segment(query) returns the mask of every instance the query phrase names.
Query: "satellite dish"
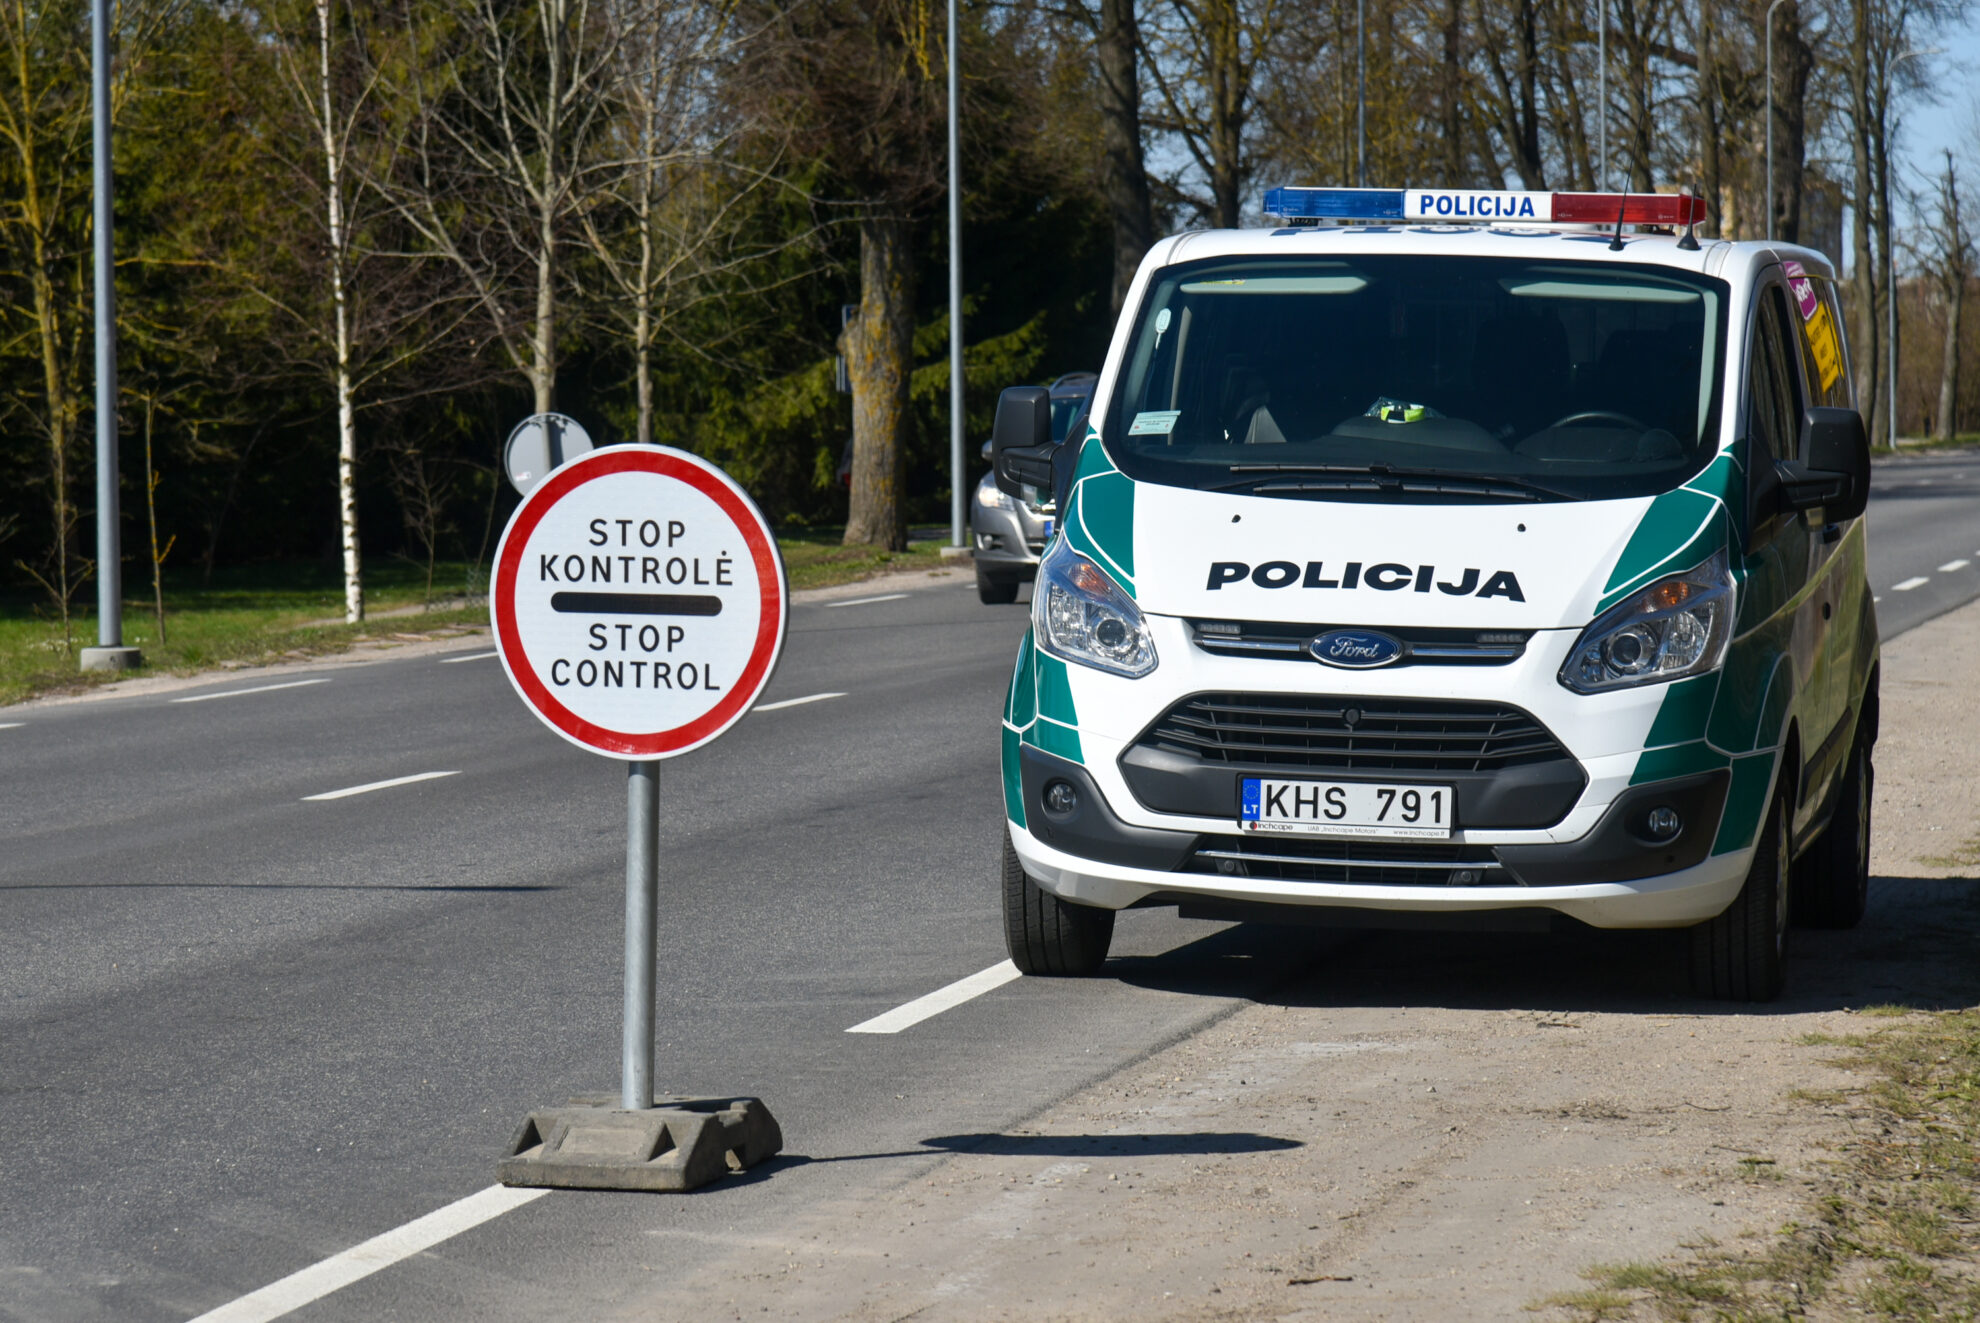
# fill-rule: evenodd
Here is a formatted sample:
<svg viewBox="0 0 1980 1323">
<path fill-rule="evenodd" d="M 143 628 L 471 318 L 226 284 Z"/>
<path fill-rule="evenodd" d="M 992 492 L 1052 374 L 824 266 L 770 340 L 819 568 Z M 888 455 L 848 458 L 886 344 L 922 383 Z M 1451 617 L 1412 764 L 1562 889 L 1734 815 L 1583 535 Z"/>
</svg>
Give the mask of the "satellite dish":
<svg viewBox="0 0 1980 1323">
<path fill-rule="evenodd" d="M 593 449 L 594 443 L 582 426 L 569 417 L 558 413 L 541 413 L 527 418 L 512 431 L 505 444 L 504 467 L 509 480 L 518 493 L 526 495 L 551 472 L 570 460 Z"/>
</svg>

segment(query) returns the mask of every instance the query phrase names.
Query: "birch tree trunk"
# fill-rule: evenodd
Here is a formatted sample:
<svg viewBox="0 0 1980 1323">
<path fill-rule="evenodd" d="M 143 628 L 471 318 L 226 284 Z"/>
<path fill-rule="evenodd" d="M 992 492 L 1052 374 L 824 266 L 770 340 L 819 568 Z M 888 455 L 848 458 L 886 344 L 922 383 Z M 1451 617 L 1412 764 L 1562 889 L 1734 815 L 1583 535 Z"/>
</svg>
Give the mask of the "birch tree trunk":
<svg viewBox="0 0 1980 1323">
<path fill-rule="evenodd" d="M 1870 0 L 1850 0 L 1851 30 L 1847 75 L 1850 99 L 1851 152 L 1855 201 L 1852 211 L 1852 256 L 1850 280 L 1855 325 L 1852 329 L 1852 361 L 1855 371 L 1856 404 L 1868 425 L 1876 413 L 1876 393 L 1881 336 L 1877 314 L 1876 273 L 1871 251 L 1869 205 L 1872 192 L 1870 156 Z"/>
<path fill-rule="evenodd" d="M 1941 186 L 1942 238 L 1944 249 L 1941 270 L 1941 289 L 1946 319 L 1934 436 L 1938 441 L 1951 441 L 1956 425 L 1960 334 L 1963 302 L 1970 264 L 1970 255 L 1951 152 L 1946 150 L 1946 167 Z"/>
<path fill-rule="evenodd" d="M 853 396 L 854 441 L 849 514 L 844 545 L 869 545 L 904 551 L 907 545 L 901 503 L 902 461 L 909 422 L 908 393 L 911 372 L 915 275 L 908 225 L 899 217 L 871 215 L 861 222 L 861 301 L 858 315 L 845 332 L 845 348 Z"/>
<path fill-rule="evenodd" d="M 319 40 L 320 127 L 325 164 L 330 279 L 334 314 L 334 369 L 339 431 L 338 470 L 339 513 L 345 596 L 345 623 L 356 624 L 364 619 L 364 597 L 356 486 L 357 438 L 347 266 L 348 249 L 344 199 L 346 172 L 333 101 L 330 0 L 315 0 Z"/>
</svg>

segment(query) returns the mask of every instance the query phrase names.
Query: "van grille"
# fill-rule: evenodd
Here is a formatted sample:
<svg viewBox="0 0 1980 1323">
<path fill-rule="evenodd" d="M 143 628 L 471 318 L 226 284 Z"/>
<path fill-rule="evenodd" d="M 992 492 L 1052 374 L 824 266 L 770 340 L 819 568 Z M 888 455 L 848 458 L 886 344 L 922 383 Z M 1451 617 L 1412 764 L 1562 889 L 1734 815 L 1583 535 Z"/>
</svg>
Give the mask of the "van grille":
<svg viewBox="0 0 1980 1323">
<path fill-rule="evenodd" d="M 1210 693 L 1196 695 L 1175 705 L 1141 737 L 1139 744 L 1189 753 L 1208 763 L 1339 772 L 1484 772 L 1568 756 L 1557 740 L 1529 714 L 1507 705 L 1437 699 L 1328 697 L 1292 694 Z"/>
<path fill-rule="evenodd" d="M 1363 885 L 1430 886 L 1507 885 L 1513 882 L 1490 847 L 1434 842 L 1381 841 L 1275 835 L 1208 835 L 1200 837 L 1185 872 L 1303 882 Z"/>
</svg>

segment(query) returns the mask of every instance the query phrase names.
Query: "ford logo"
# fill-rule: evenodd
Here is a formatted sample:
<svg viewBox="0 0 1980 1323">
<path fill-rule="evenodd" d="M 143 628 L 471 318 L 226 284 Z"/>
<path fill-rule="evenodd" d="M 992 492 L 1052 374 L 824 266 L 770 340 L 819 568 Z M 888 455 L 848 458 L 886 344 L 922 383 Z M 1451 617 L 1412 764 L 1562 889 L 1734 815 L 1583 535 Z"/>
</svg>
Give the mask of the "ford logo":
<svg viewBox="0 0 1980 1323">
<path fill-rule="evenodd" d="M 1369 669 L 1389 665 L 1403 658 L 1407 650 L 1403 642 L 1389 635 L 1372 630 L 1342 629 L 1321 633 L 1309 641 L 1307 648 L 1312 658 L 1324 664 L 1347 669 Z"/>
</svg>

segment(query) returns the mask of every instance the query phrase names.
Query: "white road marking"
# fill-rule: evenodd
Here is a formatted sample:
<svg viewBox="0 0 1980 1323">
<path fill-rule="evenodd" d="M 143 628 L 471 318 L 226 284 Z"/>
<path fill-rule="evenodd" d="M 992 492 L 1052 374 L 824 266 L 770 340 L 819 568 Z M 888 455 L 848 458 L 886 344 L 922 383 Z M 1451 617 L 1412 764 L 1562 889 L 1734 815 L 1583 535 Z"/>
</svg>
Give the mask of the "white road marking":
<svg viewBox="0 0 1980 1323">
<path fill-rule="evenodd" d="M 765 704 L 761 704 L 752 710 L 758 712 L 766 712 L 846 696 L 844 692 L 825 692 L 812 695 Z"/>
<path fill-rule="evenodd" d="M 896 1033 L 993 990 L 1021 977 L 1020 970 L 1008 959 L 1000 963 L 854 1026 L 845 1031 L 851 1033 L 887 1034 Z"/>
<path fill-rule="evenodd" d="M 1970 565 L 1970 560 L 1961 558 L 1948 562 L 1937 567 L 1938 571 L 1944 573 L 1951 573 L 1964 569 Z"/>
<path fill-rule="evenodd" d="M 896 593 L 884 595 L 867 597 L 827 603 L 827 607 L 836 608 L 898 600 L 907 597 L 907 593 Z"/>
<path fill-rule="evenodd" d="M 1929 582 L 1929 576 L 1915 576 L 1893 585 L 1893 591 L 1910 591 Z"/>
<path fill-rule="evenodd" d="M 303 797 L 303 802 L 335 800 L 384 789 L 458 775 L 458 770 L 425 772 Z"/>
<path fill-rule="evenodd" d="M 497 1184 L 362 1243 L 197 1317 L 189 1323 L 267 1323 L 407 1258 L 427 1250 L 459 1234 L 550 1193 L 544 1188 L 510 1188 Z"/>
<path fill-rule="evenodd" d="M 499 653 L 495 650 L 441 659 L 440 664 L 454 664 L 497 657 Z"/>
<path fill-rule="evenodd" d="M 235 690 L 201 694 L 168 700 L 173 703 L 194 703 L 218 699 L 327 683 L 329 679 L 325 677 L 258 686 Z"/>
<path fill-rule="evenodd" d="M 12 722 L 7 723 L 0 723 L 0 729 L 4 729 L 19 728 L 26 723 Z"/>
</svg>

